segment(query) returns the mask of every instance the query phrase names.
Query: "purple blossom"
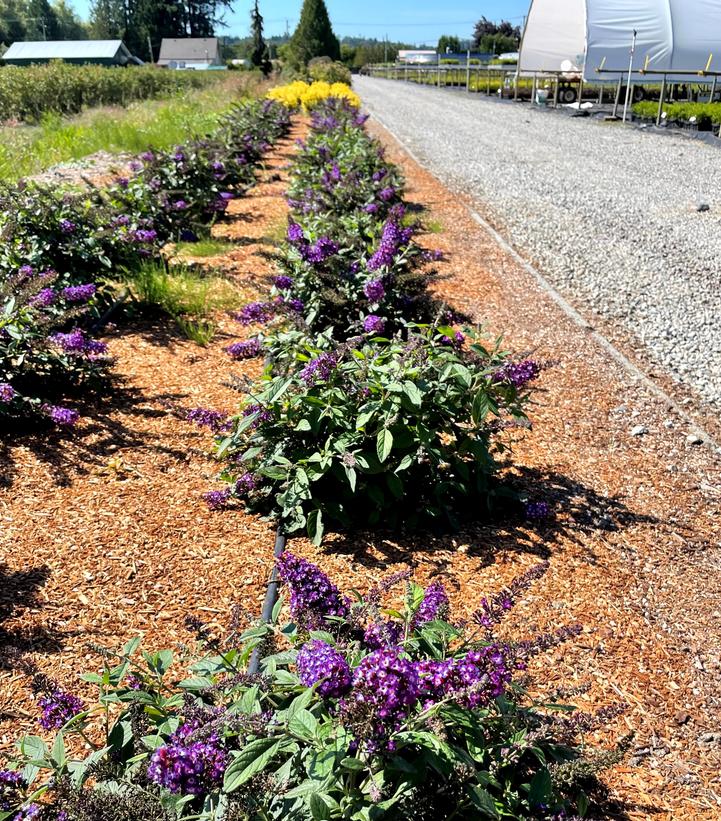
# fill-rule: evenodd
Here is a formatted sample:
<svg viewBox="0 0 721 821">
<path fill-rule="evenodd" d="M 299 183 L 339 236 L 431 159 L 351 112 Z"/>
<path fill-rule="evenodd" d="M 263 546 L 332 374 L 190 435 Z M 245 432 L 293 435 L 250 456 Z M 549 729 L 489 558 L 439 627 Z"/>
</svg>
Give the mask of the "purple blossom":
<svg viewBox="0 0 721 821">
<path fill-rule="evenodd" d="M 382 280 L 376 279 L 377 280 L 372 280 L 366 283 L 363 290 L 366 297 L 373 303 L 379 303 L 384 298 L 386 291 Z"/>
<path fill-rule="evenodd" d="M 321 236 L 312 244 L 301 245 L 300 252 L 303 259 L 313 265 L 319 265 L 339 251 L 339 245 L 327 236 Z"/>
<path fill-rule="evenodd" d="M 444 619 L 447 617 L 449 608 L 449 600 L 445 589 L 442 583 L 437 581 L 428 586 L 425 591 L 424 597 L 413 618 L 412 625 L 413 629 L 417 629 L 420 626 L 428 622 L 438 619 Z"/>
<path fill-rule="evenodd" d="M 256 337 L 248 340 L 233 343 L 224 349 L 233 359 L 240 360 L 250 359 L 258 356 L 262 351 L 262 345 L 260 340 Z"/>
<path fill-rule="evenodd" d="M 22 266 L 18 269 L 19 275 L 23 278 L 28 278 L 33 276 L 36 270 L 30 265 L 26 264 Z"/>
<path fill-rule="evenodd" d="M 303 229 L 299 224 L 294 222 L 290 222 L 288 226 L 287 233 L 288 240 L 293 243 L 297 243 L 302 241 L 305 239 Z"/>
<path fill-rule="evenodd" d="M 138 229 L 133 232 L 131 232 L 130 239 L 136 242 L 146 244 L 150 244 L 156 241 L 158 236 L 157 231 L 153 229 Z"/>
<path fill-rule="evenodd" d="M 75 425 L 79 419 L 79 415 L 78 411 L 61 406 L 45 405 L 41 408 L 47 416 L 56 424 L 63 427 L 71 427 Z"/>
<path fill-rule="evenodd" d="M 286 551 L 277 561 L 277 567 L 280 578 L 290 589 L 290 611 L 293 618 L 306 628 L 312 628 L 322 626 L 330 616 L 346 617 L 348 613 L 348 606 L 335 585 L 330 580 L 317 566 Z"/>
<path fill-rule="evenodd" d="M 222 489 L 224 490 L 210 491 L 202 495 L 210 511 L 215 511 L 224 509 L 227 505 L 231 494 L 229 489 Z"/>
<path fill-rule="evenodd" d="M 151 151 L 145 151 L 139 155 L 140 159 L 147 163 L 155 161 L 155 154 Z"/>
<path fill-rule="evenodd" d="M 59 227 L 62 233 L 68 235 L 74 233 L 76 229 L 75 223 L 70 220 L 66 219 L 61 219 L 59 223 Z"/>
<path fill-rule="evenodd" d="M 512 670 L 506 648 L 493 644 L 469 652 L 465 657 L 441 661 L 429 660 L 418 662 L 416 668 L 421 681 L 420 694 L 425 704 L 431 704 L 446 698 L 451 698 L 466 709 L 474 709 L 486 705 L 503 694 L 512 677 Z"/>
<path fill-rule="evenodd" d="M 507 588 L 494 595 L 489 599 L 484 597 L 481 601 L 481 607 L 472 614 L 473 621 L 489 630 L 496 624 L 500 622 L 507 612 L 512 609 L 518 596 L 526 590 L 549 569 L 548 562 L 543 562 L 514 579 Z"/>
<path fill-rule="evenodd" d="M 198 728 L 185 724 L 170 737 L 168 744 L 156 749 L 151 758 L 147 773 L 150 780 L 174 794 L 192 795 L 197 796 L 219 787 L 228 764 L 228 754 L 217 734 L 213 734 L 201 741 L 192 741 L 192 733 Z"/>
<path fill-rule="evenodd" d="M 390 187 L 383 188 L 378 194 L 378 196 L 382 201 L 387 202 L 391 200 L 395 197 L 396 193 L 396 188 Z"/>
<path fill-rule="evenodd" d="M 6 812 L 12 809 L 22 800 L 22 793 L 27 784 L 21 772 L 4 769 L 0 771 L 0 811 Z"/>
<path fill-rule="evenodd" d="M 415 664 L 403 655 L 400 647 L 387 647 L 375 651 L 365 657 L 354 671 L 352 691 L 343 704 L 343 711 L 358 740 L 365 742 L 366 749 L 371 752 L 380 749 L 393 749 L 393 744 L 388 737 L 400 728 L 403 721 L 418 701 L 420 680 Z"/>
<path fill-rule="evenodd" d="M 498 369 L 493 377 L 493 382 L 508 382 L 517 388 L 519 388 L 538 377 L 541 371 L 540 365 L 534 361 L 529 359 L 516 363 L 507 363 Z"/>
<path fill-rule="evenodd" d="M 0 383 L 0 403 L 8 404 L 15 398 L 16 392 L 12 385 L 8 383 Z"/>
<path fill-rule="evenodd" d="M 87 337 L 81 329 L 77 328 L 68 333 L 57 333 L 48 337 L 48 341 L 63 349 L 64 352 L 73 355 L 80 356 L 84 355 L 91 358 L 107 353 L 107 344 Z"/>
<path fill-rule="evenodd" d="M 181 199 L 173 202 L 173 209 L 179 211 L 188 209 L 188 204 L 185 200 Z"/>
<path fill-rule="evenodd" d="M 343 655 L 330 645 L 323 641 L 317 639 L 304 644 L 298 653 L 297 660 L 297 668 L 299 677 L 302 684 L 307 687 L 312 687 L 317 684 L 317 693 L 324 698 L 339 698 L 350 690 L 352 680 L 350 667 Z"/>
<path fill-rule="evenodd" d="M 284 304 L 285 304 L 292 310 L 297 313 L 302 313 L 305 306 L 303 301 L 297 298 L 292 298 L 294 299 L 285 300 Z"/>
<path fill-rule="evenodd" d="M 12 821 L 32 821 L 32 819 L 38 819 L 41 811 L 41 806 L 35 803 L 31 803 L 24 808 L 20 810 L 20 812 L 13 817 Z"/>
<path fill-rule="evenodd" d="M 338 365 L 338 355 L 334 353 L 324 352 L 309 361 L 307 365 L 301 370 L 299 375 L 309 388 L 321 381 L 327 381 Z"/>
<path fill-rule="evenodd" d="M 246 471 L 235 483 L 235 493 L 241 497 L 246 496 L 257 488 L 258 483 L 254 475 Z"/>
<path fill-rule="evenodd" d="M 293 285 L 293 279 L 290 277 L 285 275 L 282 275 L 275 277 L 274 282 L 275 287 L 281 290 L 289 290 Z"/>
<path fill-rule="evenodd" d="M 373 214 L 377 213 L 379 210 L 379 205 L 376 203 L 371 203 L 363 207 L 363 209 L 366 213 Z"/>
<path fill-rule="evenodd" d="M 274 314 L 275 310 L 274 306 L 270 303 L 260 302 L 253 302 L 244 306 L 239 313 L 235 314 L 235 319 L 243 325 L 264 322 L 271 318 Z"/>
<path fill-rule="evenodd" d="M 221 192 L 219 195 L 220 199 L 225 201 L 227 202 L 235 198 L 235 195 L 231 192 Z"/>
<path fill-rule="evenodd" d="M 252 428 L 256 428 L 263 423 L 273 420 L 274 418 L 273 412 L 269 409 L 260 404 L 250 404 L 243 409 L 242 413 L 243 417 L 255 416 L 252 426 Z"/>
<path fill-rule="evenodd" d="M 187 420 L 194 423 L 199 427 L 204 428 L 208 428 L 214 432 L 220 432 L 229 430 L 230 424 L 227 414 L 222 412 L 202 407 L 197 407 L 188 411 L 187 416 Z"/>
<path fill-rule="evenodd" d="M 400 249 L 408 243 L 413 233 L 413 227 L 403 228 L 395 217 L 388 220 L 384 225 L 380 242 L 378 247 L 368 261 L 367 266 L 369 270 L 374 271 L 382 267 L 391 267 Z"/>
<path fill-rule="evenodd" d="M 128 187 L 129 183 L 129 179 L 125 177 L 120 177 L 117 179 L 117 183 L 119 187 L 124 189 Z"/>
<path fill-rule="evenodd" d="M 74 717 L 84 710 L 84 703 L 79 698 L 57 687 L 49 692 L 42 695 L 38 700 L 38 704 L 42 711 L 39 721 L 42 728 L 46 730 L 59 729 Z"/>
<path fill-rule="evenodd" d="M 127 676 L 126 681 L 126 687 L 131 690 L 135 691 L 139 691 L 143 689 L 143 683 L 140 678 L 132 674 Z"/>
<path fill-rule="evenodd" d="M 365 318 L 363 325 L 364 331 L 368 333 L 383 333 L 386 324 L 385 319 L 375 314 L 371 314 Z"/>
<path fill-rule="evenodd" d="M 48 307 L 54 303 L 57 297 L 56 293 L 51 287 L 42 289 L 30 299 L 30 305 L 33 307 L 37 307 L 41 308 Z"/>
<path fill-rule="evenodd" d="M 86 302 L 92 298 L 96 292 L 96 285 L 91 283 L 65 287 L 62 291 L 63 296 L 70 302 Z"/>
<path fill-rule="evenodd" d="M 369 649 L 374 650 L 390 646 L 397 645 L 401 639 L 403 634 L 403 626 L 401 623 L 392 621 L 374 621 L 367 626 L 364 632 L 363 642 Z"/>
</svg>

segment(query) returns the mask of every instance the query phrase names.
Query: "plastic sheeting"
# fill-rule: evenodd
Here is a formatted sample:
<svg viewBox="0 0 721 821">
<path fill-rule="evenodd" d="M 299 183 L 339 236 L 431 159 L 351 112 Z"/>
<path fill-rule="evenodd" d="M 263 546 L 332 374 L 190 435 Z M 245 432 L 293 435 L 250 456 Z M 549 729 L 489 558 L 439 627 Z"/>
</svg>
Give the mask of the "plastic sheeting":
<svg viewBox="0 0 721 821">
<path fill-rule="evenodd" d="M 584 70 L 585 80 L 616 79 L 628 70 L 633 32 L 637 32 L 636 50 L 633 65 L 636 70 L 646 68 L 650 72 L 689 72 L 684 75 L 673 75 L 675 81 L 700 81 L 698 72 L 705 69 L 712 54 L 710 70 L 721 71 L 721 0 L 533 0 L 529 14 L 521 51 L 520 71 L 567 71 L 574 67 Z M 658 76 L 634 73 L 635 81 L 658 82 Z M 617 74 L 600 74 L 595 70 L 603 64 L 604 68 L 616 70 Z"/>
</svg>

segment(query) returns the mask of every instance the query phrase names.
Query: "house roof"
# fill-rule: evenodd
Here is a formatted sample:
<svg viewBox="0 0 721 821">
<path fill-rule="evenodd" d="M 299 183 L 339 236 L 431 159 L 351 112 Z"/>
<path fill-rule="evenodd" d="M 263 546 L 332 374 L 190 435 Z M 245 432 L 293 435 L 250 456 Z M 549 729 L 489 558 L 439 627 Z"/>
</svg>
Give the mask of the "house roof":
<svg viewBox="0 0 721 821">
<path fill-rule="evenodd" d="M 110 60 L 119 56 L 127 61 L 133 59 L 128 50 L 121 40 L 69 40 L 65 41 L 40 41 L 14 42 L 5 53 L 2 59 L 9 60 L 16 59 L 20 60 L 79 59 L 101 59 Z"/>
<path fill-rule="evenodd" d="M 218 38 L 211 37 L 207 38 L 163 38 L 158 63 L 173 61 L 201 61 L 206 62 L 219 57 L 219 43 Z"/>
</svg>

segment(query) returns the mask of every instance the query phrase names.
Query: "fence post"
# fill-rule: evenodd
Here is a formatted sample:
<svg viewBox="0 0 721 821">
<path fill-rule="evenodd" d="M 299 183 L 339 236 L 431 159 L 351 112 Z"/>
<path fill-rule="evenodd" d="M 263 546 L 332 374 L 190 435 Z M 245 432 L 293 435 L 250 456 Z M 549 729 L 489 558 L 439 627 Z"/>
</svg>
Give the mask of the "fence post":
<svg viewBox="0 0 721 821">
<path fill-rule="evenodd" d="M 466 78 L 466 92 L 469 93 L 470 91 L 470 53 L 471 55 L 470 48 L 467 52 Z"/>
<path fill-rule="evenodd" d="M 663 74 L 662 85 L 657 116 L 656 123 L 657 126 L 660 126 L 662 118 L 664 104 L 665 100 L 667 80 L 667 75 Z"/>
</svg>

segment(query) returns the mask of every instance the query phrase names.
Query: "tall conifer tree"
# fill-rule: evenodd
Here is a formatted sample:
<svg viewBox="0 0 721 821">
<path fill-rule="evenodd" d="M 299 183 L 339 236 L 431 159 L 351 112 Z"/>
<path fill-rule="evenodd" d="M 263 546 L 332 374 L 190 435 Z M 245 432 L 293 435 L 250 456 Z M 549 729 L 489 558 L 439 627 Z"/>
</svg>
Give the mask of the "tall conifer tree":
<svg viewBox="0 0 721 821">
<path fill-rule="evenodd" d="M 290 51 L 294 62 L 299 65 L 306 65 L 312 58 L 325 56 L 335 60 L 340 59 L 340 44 L 333 31 L 326 6 L 324 0 L 304 0 L 299 23 L 290 41 Z"/>
</svg>

